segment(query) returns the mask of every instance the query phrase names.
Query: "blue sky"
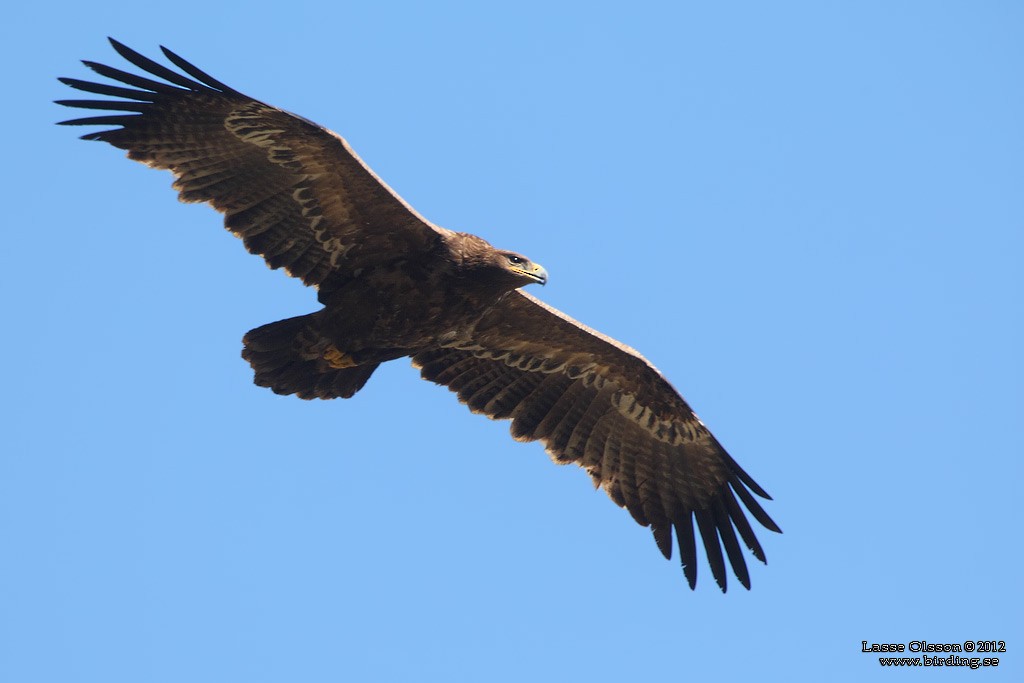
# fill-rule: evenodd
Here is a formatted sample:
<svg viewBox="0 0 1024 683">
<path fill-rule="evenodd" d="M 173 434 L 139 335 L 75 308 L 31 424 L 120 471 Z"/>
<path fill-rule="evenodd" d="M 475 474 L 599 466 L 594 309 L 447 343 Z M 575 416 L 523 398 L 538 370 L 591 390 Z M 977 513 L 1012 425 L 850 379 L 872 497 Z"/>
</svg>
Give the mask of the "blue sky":
<svg viewBox="0 0 1024 683">
<path fill-rule="evenodd" d="M 195 3 L 168 6 L 52 4 L 9 8 L 0 34 L 6 77 L 4 330 L 5 381 L 0 492 L 0 679 L 14 681 L 446 681 L 742 679 L 776 673 L 792 680 L 937 680 L 935 670 L 884 671 L 860 642 L 1005 640 L 1001 679 L 1021 676 L 1020 497 L 1023 449 L 1024 121 L 1024 7 L 1012 2 L 838 2 L 602 4 Z M 786 533 L 760 533 L 770 564 L 752 566 L 753 591 L 717 592 L 703 564 L 697 591 L 689 591 L 677 564 L 663 561 L 646 531 L 593 487 L 579 468 L 553 466 L 538 444 L 515 444 L 503 424 L 476 417 L 401 361 L 383 367 L 353 400 L 309 403 L 256 388 L 239 353 L 242 333 L 263 323 L 315 310 L 314 294 L 248 254 L 209 208 L 177 203 L 167 174 L 150 170 L 52 123 L 74 115 L 50 102 L 74 95 L 54 78 L 89 76 L 79 58 L 124 66 L 104 39 L 108 34 L 153 57 L 162 43 L 243 92 L 311 118 L 343 134 L 375 171 L 430 220 L 527 254 L 547 267 L 552 281 L 535 295 L 640 350 L 670 378 L 732 454 L 776 499 L 766 507 Z"/>
</svg>

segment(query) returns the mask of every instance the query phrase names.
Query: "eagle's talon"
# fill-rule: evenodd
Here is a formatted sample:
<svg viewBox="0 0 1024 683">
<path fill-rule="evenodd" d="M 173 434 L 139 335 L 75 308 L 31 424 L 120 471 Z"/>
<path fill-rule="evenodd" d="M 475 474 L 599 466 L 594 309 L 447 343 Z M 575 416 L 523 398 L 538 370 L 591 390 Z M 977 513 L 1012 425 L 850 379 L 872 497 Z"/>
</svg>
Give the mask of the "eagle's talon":
<svg viewBox="0 0 1024 683">
<path fill-rule="evenodd" d="M 354 367 L 358 365 L 352 355 L 343 352 L 333 346 L 323 352 L 323 357 L 330 367 L 334 369 L 344 369 Z"/>
</svg>

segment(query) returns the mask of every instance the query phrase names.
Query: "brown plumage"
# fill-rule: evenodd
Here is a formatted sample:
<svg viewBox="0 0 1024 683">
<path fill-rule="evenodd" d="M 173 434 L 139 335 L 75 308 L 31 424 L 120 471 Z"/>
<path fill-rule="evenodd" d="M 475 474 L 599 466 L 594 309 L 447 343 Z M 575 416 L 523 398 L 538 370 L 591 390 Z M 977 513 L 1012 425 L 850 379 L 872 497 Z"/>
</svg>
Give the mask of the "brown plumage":
<svg viewBox="0 0 1024 683">
<path fill-rule="evenodd" d="M 181 200 L 208 203 L 225 215 L 225 226 L 242 239 L 248 250 L 319 290 L 320 311 L 258 327 L 245 335 L 242 355 L 254 367 L 256 384 L 306 399 L 352 397 L 382 362 L 409 356 L 424 378 L 450 388 L 473 412 L 511 421 L 512 436 L 521 441 L 541 440 L 556 463 L 577 463 L 642 525 L 651 527 L 660 552 L 671 558 L 673 528 L 689 586 L 697 584 L 695 522 L 715 581 L 726 590 L 725 554 L 742 586 L 751 587 L 740 540 L 763 562 L 766 558 L 742 508 L 769 530 L 780 531 L 753 496 L 770 496 L 731 458 L 659 371 L 636 351 L 577 322 L 518 289 L 526 284 L 547 281 L 546 271 L 520 254 L 496 249 L 477 236 L 441 229 L 422 218 L 370 171 L 338 135 L 307 120 L 240 94 L 164 48 L 164 55 L 185 74 L 156 63 L 112 40 L 117 53 L 161 82 L 88 61 L 85 65 L 123 86 L 60 78 L 73 88 L 118 99 L 58 101 L 65 106 L 126 112 L 65 121 L 69 125 L 111 125 L 119 127 L 82 136 L 128 150 L 128 157 L 174 173 Z"/>
</svg>

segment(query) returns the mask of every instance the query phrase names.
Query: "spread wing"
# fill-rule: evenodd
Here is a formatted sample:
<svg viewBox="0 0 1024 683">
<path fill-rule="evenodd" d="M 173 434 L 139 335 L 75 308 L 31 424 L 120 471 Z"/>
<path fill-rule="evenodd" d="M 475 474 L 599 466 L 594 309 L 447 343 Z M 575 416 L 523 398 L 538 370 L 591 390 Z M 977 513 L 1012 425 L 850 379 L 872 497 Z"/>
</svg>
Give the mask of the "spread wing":
<svg viewBox="0 0 1024 683">
<path fill-rule="evenodd" d="M 472 338 L 453 342 L 452 347 L 428 350 L 412 357 L 424 378 L 448 387 L 473 411 L 497 419 L 512 419 L 512 437 L 522 441 L 541 440 L 556 463 L 579 463 L 617 504 L 627 509 L 638 523 L 651 528 L 660 552 L 671 559 L 673 528 L 687 581 L 693 589 L 697 578 L 695 521 L 714 577 L 723 592 L 727 586 L 723 548 L 740 583 L 749 589 L 750 579 L 739 540 L 763 563 L 766 559 L 743 508 L 767 529 L 781 531 L 751 494 L 771 498 L 727 453 L 661 373 L 635 351 L 583 325 L 518 289 L 482 319 Z"/>
<path fill-rule="evenodd" d="M 159 64 L 110 39 L 119 55 L 165 83 L 88 61 L 83 63 L 101 75 L 130 87 L 63 78 L 59 80 L 73 88 L 119 99 L 57 101 L 64 106 L 125 112 L 63 121 L 65 125 L 112 125 L 121 127 L 85 135 L 82 139 L 101 140 L 127 151 L 130 158 L 176 174 L 174 185 L 184 202 L 207 202 L 225 215 L 225 227 L 243 239 L 249 252 L 263 256 L 271 268 L 282 268 L 308 285 L 324 286 L 376 264 L 431 251 L 445 232 L 422 218 L 368 169 L 340 136 L 307 120 L 240 94 L 163 47 L 164 55 L 185 74 Z"/>
</svg>

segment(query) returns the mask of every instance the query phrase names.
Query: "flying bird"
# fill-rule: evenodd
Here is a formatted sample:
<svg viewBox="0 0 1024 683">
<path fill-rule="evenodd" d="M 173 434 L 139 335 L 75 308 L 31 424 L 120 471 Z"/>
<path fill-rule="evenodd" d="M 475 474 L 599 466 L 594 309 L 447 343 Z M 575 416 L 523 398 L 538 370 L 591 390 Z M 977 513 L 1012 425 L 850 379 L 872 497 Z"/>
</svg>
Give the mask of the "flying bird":
<svg viewBox="0 0 1024 683">
<path fill-rule="evenodd" d="M 164 66 L 111 39 L 114 50 L 149 77 L 86 61 L 85 66 L 119 85 L 66 78 L 59 80 L 74 89 L 114 98 L 58 100 L 57 104 L 114 113 L 62 121 L 64 125 L 116 126 L 81 138 L 107 142 L 148 166 L 172 171 L 181 201 L 208 203 L 225 216 L 225 227 L 242 240 L 247 250 L 316 289 L 320 310 L 258 327 L 244 335 L 242 357 L 252 365 L 257 385 L 305 399 L 350 398 L 359 391 L 381 363 L 409 356 L 423 378 L 448 387 L 472 412 L 510 421 L 514 440 L 541 441 L 556 464 L 577 463 L 620 506 L 652 531 L 658 549 L 669 560 L 673 553 L 673 529 L 685 577 L 693 589 L 697 579 L 697 531 L 713 576 L 723 593 L 727 588 L 726 556 L 738 581 L 749 590 L 750 578 L 740 541 L 763 563 L 766 557 L 743 508 L 768 530 L 781 531 L 753 496 L 771 497 L 733 460 L 664 376 L 637 351 L 580 323 L 520 289 L 526 285 L 547 283 L 547 270 L 524 255 L 494 247 L 476 235 L 443 229 L 425 220 L 371 171 L 339 135 L 306 119 L 241 94 L 163 47 L 164 56 L 181 71 Z"/>
</svg>

